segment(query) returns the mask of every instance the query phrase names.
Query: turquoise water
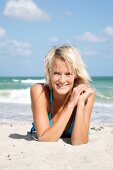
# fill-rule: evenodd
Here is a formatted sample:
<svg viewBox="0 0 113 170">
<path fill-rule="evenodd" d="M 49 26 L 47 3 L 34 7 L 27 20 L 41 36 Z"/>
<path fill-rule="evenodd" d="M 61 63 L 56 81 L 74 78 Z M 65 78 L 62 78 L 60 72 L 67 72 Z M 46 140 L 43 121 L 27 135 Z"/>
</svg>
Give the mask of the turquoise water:
<svg viewBox="0 0 113 170">
<path fill-rule="evenodd" d="M 35 83 L 41 82 L 45 82 L 45 80 L 41 77 L 0 77 L 0 122 L 5 122 L 14 120 L 19 121 L 23 121 L 23 120 L 32 122 L 32 113 L 30 105 L 31 102 L 30 97 L 30 87 Z M 91 83 L 90 83 L 93 88 L 95 88 L 96 94 L 96 99 L 94 105 L 94 107 L 92 113 L 91 121 L 93 122 L 100 123 L 98 122 L 113 124 L 113 77 L 93 77 Z"/>
<path fill-rule="evenodd" d="M 43 77 L 0 77 L 0 101 L 5 101 L 5 96 L 7 101 L 9 98 L 12 103 L 13 99 L 16 99 L 17 96 L 21 98 L 24 96 L 24 100 L 26 94 L 26 101 L 28 97 L 27 95 L 27 91 L 28 92 L 32 84 L 40 82 L 44 82 L 44 81 Z M 93 88 L 95 89 L 96 93 L 96 101 L 103 102 L 112 102 L 113 100 L 113 77 L 92 77 L 92 82 L 90 83 Z M 12 102 L 11 100 L 11 99 L 12 95 L 13 97 Z M 19 94 L 20 92 L 20 96 Z M 25 96 L 24 94 L 25 92 Z M 19 99 L 18 101 L 20 101 Z"/>
<path fill-rule="evenodd" d="M 38 81 L 36 80 L 41 80 L 44 78 L 42 77 L 0 77 L 0 90 L 4 90 L 7 89 L 5 90 L 11 89 L 9 90 L 14 89 L 25 89 L 31 86 L 31 84 L 35 83 L 36 82 Z"/>
<path fill-rule="evenodd" d="M 93 77 L 92 80 L 91 84 L 93 88 L 94 87 L 96 91 L 96 100 L 99 101 L 113 102 L 113 77 Z"/>
</svg>

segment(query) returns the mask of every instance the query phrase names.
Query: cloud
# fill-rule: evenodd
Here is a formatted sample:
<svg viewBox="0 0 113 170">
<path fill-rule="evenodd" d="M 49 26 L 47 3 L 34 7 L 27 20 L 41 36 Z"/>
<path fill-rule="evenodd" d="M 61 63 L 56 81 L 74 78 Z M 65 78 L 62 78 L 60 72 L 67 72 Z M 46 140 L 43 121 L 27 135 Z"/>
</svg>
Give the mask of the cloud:
<svg viewBox="0 0 113 170">
<path fill-rule="evenodd" d="M 63 16 L 61 16 L 61 20 L 65 20 L 65 18 L 69 17 L 73 16 L 72 15 L 71 11 L 67 10 L 69 11 L 64 12 Z"/>
<path fill-rule="evenodd" d="M 89 32 L 85 32 L 83 35 L 79 36 L 78 36 L 75 38 L 81 41 L 85 41 L 93 43 L 104 42 L 107 40 L 104 38 L 100 38 L 94 34 L 93 34 Z"/>
<path fill-rule="evenodd" d="M 51 42 L 59 42 L 58 37 L 56 36 L 52 36 L 50 39 Z"/>
<path fill-rule="evenodd" d="M 8 0 L 7 2 L 3 13 L 5 16 L 12 17 L 25 20 L 34 21 L 46 21 L 50 20 L 50 16 L 47 14 L 34 3 L 33 0 Z"/>
<path fill-rule="evenodd" d="M 107 26 L 101 31 L 101 35 L 99 36 L 96 35 L 89 32 L 86 32 L 82 35 L 74 37 L 77 39 L 77 40 L 89 42 L 94 43 L 106 42 L 107 41 L 112 37 L 113 37 L 113 27 L 109 26 Z"/>
<path fill-rule="evenodd" d="M 69 17 L 73 15 L 72 14 L 71 11 L 66 11 L 64 15 Z"/>
<path fill-rule="evenodd" d="M 108 36 L 113 36 L 113 27 L 109 26 L 108 26 L 102 31 Z"/>
<path fill-rule="evenodd" d="M 85 49 L 83 52 L 84 55 L 89 56 L 93 56 L 97 54 L 97 52 L 91 49 Z"/>
<path fill-rule="evenodd" d="M 0 27 L 0 39 L 4 37 L 6 34 L 6 32 L 4 28 Z"/>
<path fill-rule="evenodd" d="M 0 42 L 0 47 L 1 51 L 0 53 L 3 54 L 11 56 L 30 56 L 32 54 L 31 45 L 30 43 L 26 42 L 24 42 L 16 40 L 10 40 L 8 41 L 4 41 Z"/>
</svg>

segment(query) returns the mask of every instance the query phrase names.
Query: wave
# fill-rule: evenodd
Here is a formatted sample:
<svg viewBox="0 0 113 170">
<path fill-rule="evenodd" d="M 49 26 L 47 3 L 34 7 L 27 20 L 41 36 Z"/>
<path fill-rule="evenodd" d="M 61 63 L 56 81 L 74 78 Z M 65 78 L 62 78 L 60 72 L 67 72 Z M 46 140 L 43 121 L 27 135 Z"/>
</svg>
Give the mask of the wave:
<svg viewBox="0 0 113 170">
<path fill-rule="evenodd" d="M 112 108 L 113 108 L 113 103 L 101 102 L 95 102 L 94 104 L 95 108 L 96 106 L 99 107 Z"/>
<path fill-rule="evenodd" d="M 108 90 L 104 91 L 101 91 L 101 92 L 97 90 L 96 91 L 96 95 L 97 99 L 110 100 L 112 101 L 113 99 L 113 91 L 111 90 L 106 89 Z"/>
<path fill-rule="evenodd" d="M 21 83 L 26 83 L 30 84 L 39 83 L 45 83 L 46 82 L 45 79 L 36 80 L 30 79 L 26 79 L 28 80 L 21 80 Z"/>
<path fill-rule="evenodd" d="M 97 94 L 97 97 L 100 98 L 104 99 L 109 100 L 113 99 L 113 95 L 112 97 L 101 94 Z"/>
<path fill-rule="evenodd" d="M 0 93 L 0 102 L 7 103 L 22 103 L 20 104 L 25 103 L 23 104 L 27 103 L 31 103 L 30 96 L 30 88 L 26 88 L 28 89 L 13 90 L 1 90 Z"/>
<path fill-rule="evenodd" d="M 11 80 L 16 83 L 16 82 L 20 82 L 20 80 L 14 79 Z"/>
<path fill-rule="evenodd" d="M 4 90 L 0 90 L 0 102 L 9 103 L 22 103 L 20 104 L 25 103 L 23 104 L 27 103 L 29 104 L 30 102 L 31 104 L 30 93 L 30 88 L 26 88 L 28 89 L 18 89 Z M 94 106 L 101 107 L 111 108 L 112 107 L 113 109 L 113 103 L 109 101 L 101 101 L 95 100 Z"/>
</svg>

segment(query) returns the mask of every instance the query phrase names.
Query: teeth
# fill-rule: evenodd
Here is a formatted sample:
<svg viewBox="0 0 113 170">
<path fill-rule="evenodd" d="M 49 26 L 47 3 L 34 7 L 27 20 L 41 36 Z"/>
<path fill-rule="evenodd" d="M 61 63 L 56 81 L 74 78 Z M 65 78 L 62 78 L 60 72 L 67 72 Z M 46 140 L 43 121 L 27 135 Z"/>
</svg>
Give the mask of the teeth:
<svg viewBox="0 0 113 170">
<path fill-rule="evenodd" d="M 56 84 L 61 88 L 68 86 L 66 85 L 62 85 L 64 86 Z"/>
</svg>

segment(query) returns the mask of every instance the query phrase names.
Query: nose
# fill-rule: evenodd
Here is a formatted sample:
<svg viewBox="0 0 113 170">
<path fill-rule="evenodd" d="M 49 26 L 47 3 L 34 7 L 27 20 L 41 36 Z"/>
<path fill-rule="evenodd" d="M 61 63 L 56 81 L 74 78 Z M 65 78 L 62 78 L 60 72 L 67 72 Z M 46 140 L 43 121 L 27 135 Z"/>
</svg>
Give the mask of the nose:
<svg viewBox="0 0 113 170">
<path fill-rule="evenodd" d="M 59 82 L 63 84 L 65 81 L 65 75 L 61 74 L 63 75 L 60 75 L 60 77 Z"/>
</svg>

